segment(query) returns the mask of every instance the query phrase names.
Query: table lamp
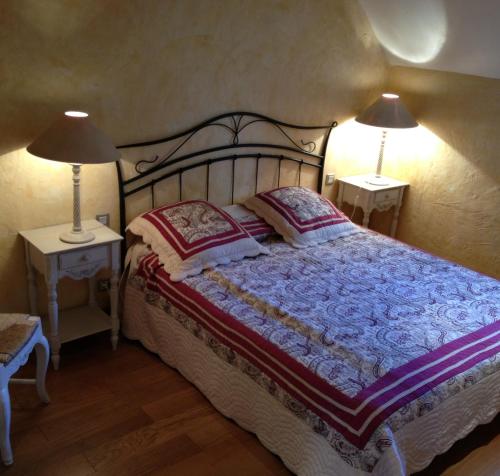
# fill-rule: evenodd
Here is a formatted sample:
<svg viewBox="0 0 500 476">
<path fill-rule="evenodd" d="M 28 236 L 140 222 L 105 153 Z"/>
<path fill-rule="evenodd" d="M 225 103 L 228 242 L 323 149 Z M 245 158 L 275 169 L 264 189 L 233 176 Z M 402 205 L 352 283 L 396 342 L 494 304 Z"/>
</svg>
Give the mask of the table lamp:
<svg viewBox="0 0 500 476">
<path fill-rule="evenodd" d="M 387 129 L 397 129 L 418 127 L 418 124 L 400 100 L 399 96 L 395 94 L 385 93 L 375 102 L 355 118 L 357 122 L 376 127 L 382 128 L 382 134 L 376 173 L 366 180 L 367 183 L 380 186 L 388 185 L 387 181 L 381 174 L 385 143 L 387 134 Z"/>
<path fill-rule="evenodd" d="M 95 237 L 93 232 L 82 230 L 80 212 L 80 168 L 82 164 L 96 164 L 117 161 L 121 154 L 114 146 L 109 138 L 90 121 L 87 113 L 76 111 L 67 111 L 33 142 L 27 148 L 28 152 L 41 158 L 68 163 L 72 165 L 73 175 L 73 230 L 62 233 L 59 238 L 63 241 L 69 243 L 84 243 L 92 241 Z"/>
</svg>

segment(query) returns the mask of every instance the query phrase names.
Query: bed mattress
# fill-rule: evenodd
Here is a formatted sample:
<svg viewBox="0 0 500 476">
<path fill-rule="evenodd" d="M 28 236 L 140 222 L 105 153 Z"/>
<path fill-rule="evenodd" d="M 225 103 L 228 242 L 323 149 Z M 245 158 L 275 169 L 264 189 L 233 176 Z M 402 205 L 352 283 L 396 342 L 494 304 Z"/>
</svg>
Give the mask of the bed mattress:
<svg viewBox="0 0 500 476">
<path fill-rule="evenodd" d="M 404 474 L 423 468 L 435 456 L 481 423 L 489 421 L 497 414 L 500 403 L 499 315 L 500 289 L 499 282 L 371 232 L 360 233 L 311 248 L 297 250 L 278 240 L 267 244 L 272 254 L 219 267 L 173 284 L 153 253 L 140 258 L 132 268 L 126 289 L 123 326 L 126 336 L 140 340 L 199 386 L 221 411 L 255 433 L 297 474 Z M 258 416 L 236 413 L 231 406 L 248 407 L 249 398 L 270 409 L 288 430 L 277 432 L 261 429 Z M 172 326 L 188 340 L 194 339 L 204 355 L 197 364 L 190 363 L 191 355 L 172 355 Z M 218 388 L 222 395 L 207 390 L 212 379 L 232 383 Z M 190 368 L 209 365 L 207 359 L 218 369 L 209 373 Z M 261 409 L 268 426 L 274 421 L 268 410 Z M 248 387 L 238 398 L 231 388 Z"/>
</svg>

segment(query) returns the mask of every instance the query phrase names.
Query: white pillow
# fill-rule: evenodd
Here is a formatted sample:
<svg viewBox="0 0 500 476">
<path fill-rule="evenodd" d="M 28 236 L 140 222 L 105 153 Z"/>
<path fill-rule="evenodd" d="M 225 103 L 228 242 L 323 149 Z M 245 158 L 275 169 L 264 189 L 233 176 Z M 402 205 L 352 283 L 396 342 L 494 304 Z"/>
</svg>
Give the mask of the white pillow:
<svg viewBox="0 0 500 476">
<path fill-rule="evenodd" d="M 221 207 L 225 211 L 234 219 L 254 238 L 258 241 L 262 241 L 275 233 L 274 228 L 269 225 L 266 221 L 244 206 L 237 204 Z"/>
<path fill-rule="evenodd" d="M 359 230 L 356 226 L 326 198 L 304 187 L 283 187 L 266 192 L 262 192 L 248 199 L 244 205 L 253 211 L 271 225 L 288 243 L 298 248 L 303 248 L 351 234 Z"/>
<path fill-rule="evenodd" d="M 169 274 L 172 281 L 179 281 L 189 276 L 198 274 L 204 269 L 254 256 L 261 254 L 268 254 L 267 250 L 258 243 L 229 215 L 218 207 L 203 200 L 191 200 L 161 207 L 147 212 L 136 218 L 128 225 L 127 230 L 142 237 L 143 241 L 150 245 Z"/>
</svg>

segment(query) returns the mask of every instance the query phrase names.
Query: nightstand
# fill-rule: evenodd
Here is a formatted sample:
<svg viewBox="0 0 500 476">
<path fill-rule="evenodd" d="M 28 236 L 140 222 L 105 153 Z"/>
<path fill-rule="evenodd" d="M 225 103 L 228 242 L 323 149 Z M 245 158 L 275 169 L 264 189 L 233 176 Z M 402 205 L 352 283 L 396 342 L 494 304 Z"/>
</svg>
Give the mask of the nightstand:
<svg viewBox="0 0 500 476">
<path fill-rule="evenodd" d="M 63 242 L 58 238 L 61 232 L 71 229 L 71 224 L 58 225 L 19 232 L 25 242 L 25 248 L 30 310 L 32 315 L 37 315 L 35 270 L 42 274 L 47 285 L 49 318 L 48 334 L 50 342 L 52 363 L 55 369 L 59 368 L 61 343 L 68 342 L 84 336 L 111 329 L 111 339 L 113 350 L 117 347 L 119 326 L 118 313 L 118 286 L 120 270 L 120 246 L 121 236 L 95 220 L 87 220 L 82 223 L 84 229 L 94 232 L 95 238 L 92 242 L 81 244 L 72 244 Z M 89 278 L 89 301 L 87 305 L 67 310 L 59 313 L 57 288 L 58 282 L 63 276 L 78 280 Z M 95 274 L 103 268 L 111 268 L 110 293 L 111 312 L 109 316 L 97 306 L 95 295 Z"/>
<path fill-rule="evenodd" d="M 355 207 L 359 206 L 363 211 L 363 220 L 362 225 L 368 228 L 371 212 L 375 209 L 382 211 L 395 207 L 390 233 L 390 236 L 394 237 L 396 232 L 399 214 L 405 188 L 409 186 L 408 183 L 385 177 L 387 185 L 379 186 L 370 184 L 366 181 L 374 174 L 369 174 L 365 175 L 357 175 L 338 179 L 339 183 L 339 188 L 336 202 L 339 209 L 345 202 Z"/>
</svg>

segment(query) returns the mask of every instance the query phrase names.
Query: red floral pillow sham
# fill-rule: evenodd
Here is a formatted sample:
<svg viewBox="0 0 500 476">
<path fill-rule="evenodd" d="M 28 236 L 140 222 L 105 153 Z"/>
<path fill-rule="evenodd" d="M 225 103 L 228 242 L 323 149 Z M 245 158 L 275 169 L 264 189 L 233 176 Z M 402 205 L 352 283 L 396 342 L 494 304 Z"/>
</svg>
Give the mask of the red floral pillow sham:
<svg viewBox="0 0 500 476">
<path fill-rule="evenodd" d="M 243 227 L 228 214 L 214 205 L 202 200 L 192 200 L 164 206 L 145 213 L 136 218 L 128 225 L 127 230 L 142 237 L 144 242 L 150 245 L 153 251 L 158 254 L 160 260 L 173 281 L 180 281 L 188 276 L 199 274 L 203 269 L 258 255 L 262 253 L 267 254 L 267 250 L 254 240 Z"/>
<path fill-rule="evenodd" d="M 289 243 L 295 247 L 300 248 L 310 246 L 354 233 L 359 229 L 326 198 L 304 187 L 284 187 L 265 192 L 259 193 L 245 202 L 245 206 L 261 217 L 273 227 Z"/>
</svg>

